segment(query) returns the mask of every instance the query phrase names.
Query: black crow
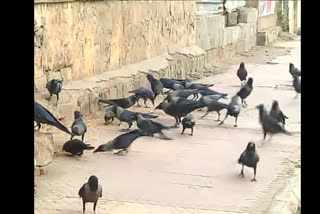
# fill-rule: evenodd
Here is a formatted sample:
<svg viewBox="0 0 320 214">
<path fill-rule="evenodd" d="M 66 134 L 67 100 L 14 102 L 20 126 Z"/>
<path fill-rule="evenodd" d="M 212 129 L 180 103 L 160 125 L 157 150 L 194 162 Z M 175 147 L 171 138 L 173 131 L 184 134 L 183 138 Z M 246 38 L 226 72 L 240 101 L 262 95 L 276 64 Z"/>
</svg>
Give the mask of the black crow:
<svg viewBox="0 0 320 214">
<path fill-rule="evenodd" d="M 244 81 L 246 81 L 247 75 L 247 71 L 243 62 L 241 62 L 239 67 L 237 71 L 237 75 L 241 82 L 241 86 L 242 86 Z"/>
<path fill-rule="evenodd" d="M 281 110 L 279 106 L 279 104 L 277 100 L 274 100 L 272 104 L 272 106 L 270 112 L 270 116 L 271 116 L 279 121 L 285 125 L 285 119 L 289 119 L 288 118 Z"/>
<path fill-rule="evenodd" d="M 197 89 L 178 89 L 180 90 L 176 90 L 172 92 L 168 95 L 169 97 L 169 95 L 173 97 L 180 97 L 187 98 L 191 95 L 194 95 L 192 96 L 197 97 L 197 94 L 201 92 L 201 90 Z"/>
<path fill-rule="evenodd" d="M 257 164 L 259 161 L 259 157 L 256 151 L 256 148 L 255 143 L 251 142 L 249 142 L 247 146 L 245 151 L 241 154 L 238 160 L 238 163 L 243 165 L 242 166 L 242 167 L 240 175 L 241 175 L 243 179 L 244 175 L 243 171 L 244 167 L 245 166 L 250 167 L 254 169 L 254 178 L 250 181 L 257 181 L 256 178 L 256 174 Z"/>
<path fill-rule="evenodd" d="M 199 89 L 208 88 L 214 86 L 214 84 L 206 84 L 198 83 L 184 82 L 184 87 L 187 89 Z"/>
<path fill-rule="evenodd" d="M 149 134 L 144 131 L 140 129 L 136 129 L 132 131 L 118 136 L 112 140 L 105 144 L 100 145 L 94 152 L 94 153 L 99 152 L 103 152 L 115 150 L 120 150 L 114 154 L 119 154 L 124 151 L 128 152 L 128 147 L 138 138 L 142 136 L 149 136 Z"/>
<path fill-rule="evenodd" d="M 50 94 L 50 97 L 49 97 L 45 99 L 50 100 L 52 96 L 52 94 L 55 94 L 57 97 L 57 101 L 55 105 L 59 104 L 58 103 L 59 97 L 59 93 L 61 92 L 62 88 L 62 84 L 63 80 L 62 80 L 53 79 L 48 82 L 47 81 L 46 87 Z"/>
<path fill-rule="evenodd" d="M 89 179 L 87 183 L 83 184 L 78 193 L 80 198 L 82 198 L 83 206 L 83 214 L 85 213 L 85 204 L 88 203 L 94 203 L 93 209 L 94 213 L 95 214 L 96 214 L 96 206 L 99 199 L 100 198 L 102 197 L 102 188 L 99 184 L 98 182 L 98 178 L 96 176 L 92 175 Z"/>
<path fill-rule="evenodd" d="M 270 141 L 273 134 L 282 133 L 289 135 L 291 135 L 290 133 L 286 131 L 282 123 L 277 120 L 270 115 L 269 114 L 262 103 L 259 105 L 255 107 L 259 110 L 259 121 L 262 126 L 263 132 L 263 140 L 265 140 L 267 133 L 270 133 Z"/>
<path fill-rule="evenodd" d="M 215 95 L 220 95 L 224 98 L 225 98 L 229 95 L 226 93 L 221 93 L 206 87 L 202 88 L 200 93 L 202 96 Z"/>
<path fill-rule="evenodd" d="M 38 128 L 39 131 L 41 127 L 41 123 L 43 124 L 47 124 L 55 127 L 67 133 L 67 134 L 71 134 L 71 132 L 62 124 L 45 108 L 40 104 L 38 102 L 34 101 L 34 120 L 36 121 Z"/>
<path fill-rule="evenodd" d="M 192 114 L 191 114 L 187 115 L 187 116 L 183 118 L 182 122 L 183 128 L 181 134 L 184 134 L 184 132 L 186 128 L 190 128 L 191 130 L 191 134 L 189 135 L 193 136 L 193 127 L 195 126 L 195 122 L 194 118 Z"/>
<path fill-rule="evenodd" d="M 253 78 L 250 77 L 243 87 L 239 90 L 237 94 L 238 94 L 238 95 L 241 99 L 241 100 L 243 107 L 246 107 L 247 105 L 246 100 L 245 100 L 251 93 L 253 89 Z"/>
<path fill-rule="evenodd" d="M 102 103 L 108 104 L 111 105 L 117 105 L 121 107 L 127 109 L 125 108 L 129 108 L 134 105 L 135 105 L 136 101 L 137 101 L 137 97 L 134 95 L 132 95 L 126 98 L 116 99 L 104 100 L 100 99 L 99 102 Z"/>
<path fill-rule="evenodd" d="M 211 112 L 213 111 L 217 112 L 218 116 L 218 119 L 215 121 L 220 121 L 220 111 L 224 109 L 227 109 L 228 107 L 228 105 L 224 103 L 222 103 L 216 100 L 212 99 L 206 106 L 207 106 L 207 112 L 201 117 L 202 119 Z"/>
<path fill-rule="evenodd" d="M 71 155 L 77 155 L 81 156 L 82 155 L 84 150 L 91 150 L 95 148 L 89 145 L 91 144 L 86 144 L 80 140 L 78 139 L 74 139 L 66 142 L 63 146 L 62 152 L 63 151 L 73 154 Z"/>
<path fill-rule="evenodd" d="M 150 119 L 145 119 L 141 114 L 137 114 L 137 126 L 142 130 L 143 130 L 152 136 L 157 133 L 164 139 L 171 139 L 164 135 L 165 134 L 161 131 L 164 129 L 170 129 L 170 127 L 165 126 L 158 122 L 154 121 Z"/>
<path fill-rule="evenodd" d="M 228 116 L 229 115 L 233 117 L 235 117 L 235 122 L 234 127 L 237 127 L 237 120 L 239 115 L 241 111 L 242 106 L 241 101 L 241 99 L 237 94 L 233 96 L 227 108 L 227 112 L 224 119 L 217 125 L 219 125 L 223 124 L 225 120 Z"/>
<path fill-rule="evenodd" d="M 293 76 L 293 86 L 297 94 L 296 95 L 294 98 L 297 98 L 300 93 L 301 95 L 301 77 L 297 76 Z"/>
<path fill-rule="evenodd" d="M 155 118 L 159 117 L 157 115 L 153 115 L 150 113 L 144 113 L 134 112 L 124 109 L 119 106 L 115 105 L 114 105 L 109 108 L 108 107 L 108 111 L 112 111 L 117 119 L 119 119 L 120 123 L 119 124 L 120 127 L 121 122 L 125 122 L 128 124 L 128 128 L 124 131 L 128 131 L 131 127 L 132 126 L 134 121 L 137 121 L 137 114 L 140 114 L 147 118 Z"/>
<path fill-rule="evenodd" d="M 158 80 L 154 78 L 151 74 L 147 74 L 147 78 L 150 83 L 152 91 L 153 91 L 154 95 L 154 99 L 156 99 L 156 97 L 160 94 L 164 95 L 163 94 L 163 84 Z"/>
<path fill-rule="evenodd" d="M 289 63 L 289 72 L 293 77 L 297 76 L 301 76 L 301 71 L 295 67 L 293 63 Z"/>
<path fill-rule="evenodd" d="M 82 136 L 82 141 L 84 141 L 84 137 L 86 132 L 87 132 L 87 128 L 86 121 L 84 120 L 80 111 L 74 111 L 74 121 L 71 127 L 72 132 L 71 139 L 72 140 L 74 136 Z"/>
<path fill-rule="evenodd" d="M 114 120 L 115 115 L 116 117 L 115 113 L 110 109 L 114 107 L 113 106 L 107 106 L 110 108 L 107 108 L 104 118 L 106 126 L 107 125 L 110 123 L 112 123 Z M 110 121 L 111 119 L 111 122 Z"/>
<path fill-rule="evenodd" d="M 134 90 L 128 92 L 130 93 L 135 93 L 135 95 L 137 98 L 137 102 L 140 107 L 139 102 L 139 100 L 140 98 L 144 100 L 145 107 L 148 108 L 147 104 L 146 103 L 148 99 L 151 100 L 151 101 L 154 107 L 154 96 L 153 92 L 149 89 L 145 88 L 141 88 Z"/>
<path fill-rule="evenodd" d="M 167 114 L 175 118 L 176 122 L 173 127 L 178 127 L 178 126 L 181 122 L 181 117 L 185 117 L 186 116 L 193 111 L 197 109 L 202 108 L 205 106 L 198 101 L 192 101 L 194 102 L 190 103 L 192 100 L 189 100 L 190 102 L 186 102 L 187 99 L 186 99 L 179 102 L 172 101 L 170 102 L 167 100 L 166 100 L 160 103 L 156 108 L 157 109 L 161 109 Z M 179 99 L 183 99 L 185 98 L 181 98 Z"/>
<path fill-rule="evenodd" d="M 160 81 L 163 85 L 163 87 L 171 90 L 177 90 L 179 88 L 184 88 L 183 83 L 182 81 L 179 81 L 167 78 L 161 78 L 159 79 Z"/>
</svg>

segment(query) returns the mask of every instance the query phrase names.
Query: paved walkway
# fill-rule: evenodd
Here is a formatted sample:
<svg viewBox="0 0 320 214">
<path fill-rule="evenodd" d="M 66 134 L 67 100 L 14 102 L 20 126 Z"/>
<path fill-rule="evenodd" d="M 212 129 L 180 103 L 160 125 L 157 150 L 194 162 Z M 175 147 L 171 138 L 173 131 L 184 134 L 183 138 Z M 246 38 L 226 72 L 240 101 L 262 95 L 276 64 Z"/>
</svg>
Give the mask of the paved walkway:
<svg viewBox="0 0 320 214">
<path fill-rule="evenodd" d="M 290 175 L 296 162 L 300 157 L 300 97 L 294 100 L 295 93 L 291 87 L 292 79 L 288 71 L 288 63 L 292 62 L 300 68 L 300 41 L 292 41 L 275 44 L 291 49 L 291 54 L 280 56 L 273 60 L 276 64 L 246 64 L 250 76 L 254 79 L 254 89 L 247 101 L 249 107 L 242 111 L 238 120 L 238 128 L 233 127 L 233 118 L 228 118 L 223 125 L 218 127 L 215 121 L 217 117 L 216 113 L 211 113 L 204 119 L 200 119 L 204 112 L 195 112 L 197 123 L 193 136 L 186 135 L 180 135 L 181 127 L 167 132 L 175 140 L 167 141 L 145 137 L 137 140 L 132 146 L 128 155 L 116 156 L 109 153 L 96 153 L 87 152 L 80 158 L 72 158 L 59 154 L 47 168 L 49 174 L 35 178 L 38 187 L 35 199 L 35 213 L 44 214 L 69 214 L 82 213 L 82 203 L 77 194 L 80 187 L 93 174 L 99 177 L 103 190 L 103 197 L 99 202 L 97 208 L 98 213 L 127 214 L 187 214 L 196 213 L 200 214 L 245 213 L 259 214 L 264 212 L 269 206 L 274 195 Z M 294 136 L 277 135 L 261 147 L 262 132 L 258 120 L 258 112 L 254 107 L 261 103 L 270 104 L 275 99 L 279 100 L 281 109 L 289 116 L 287 130 L 294 132 Z M 117 125 L 104 126 L 103 115 L 100 119 L 89 121 L 88 133 L 85 139 L 95 147 L 121 134 Z M 238 64 L 231 67 L 224 73 L 199 80 L 199 82 L 215 83 L 214 89 L 232 95 L 238 90 L 240 82 L 236 76 Z M 250 182 L 253 175 L 253 169 L 245 168 L 245 179 L 238 177 L 241 167 L 237 162 L 238 157 L 247 145 L 248 141 L 256 142 L 260 160 L 257 170 L 257 182 Z M 68 138 L 66 134 L 57 132 L 54 136 L 56 146 L 60 147 Z M 165 115 L 162 111 L 156 110 L 160 116 L 157 120 L 169 125 L 174 124 L 174 119 Z M 92 206 L 88 204 L 86 213 L 93 213 Z M 133 108 L 144 112 L 145 109 Z M 221 118 L 225 117 L 223 110 Z"/>
</svg>

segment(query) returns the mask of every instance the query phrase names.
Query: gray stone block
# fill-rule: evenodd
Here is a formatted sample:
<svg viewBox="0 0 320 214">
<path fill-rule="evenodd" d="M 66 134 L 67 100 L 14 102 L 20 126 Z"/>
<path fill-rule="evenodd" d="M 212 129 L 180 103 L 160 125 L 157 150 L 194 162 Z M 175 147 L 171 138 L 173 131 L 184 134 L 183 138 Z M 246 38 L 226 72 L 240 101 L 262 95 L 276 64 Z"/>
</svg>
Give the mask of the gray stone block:
<svg viewBox="0 0 320 214">
<path fill-rule="evenodd" d="M 49 164 L 53 159 L 54 153 L 53 134 L 51 133 L 43 133 L 36 131 L 34 134 L 34 154 L 36 165 L 37 166 L 44 166 Z"/>
<path fill-rule="evenodd" d="M 238 13 L 236 12 L 230 12 L 232 13 L 228 13 L 227 16 L 227 26 L 233 26 L 237 24 L 238 22 Z"/>
</svg>

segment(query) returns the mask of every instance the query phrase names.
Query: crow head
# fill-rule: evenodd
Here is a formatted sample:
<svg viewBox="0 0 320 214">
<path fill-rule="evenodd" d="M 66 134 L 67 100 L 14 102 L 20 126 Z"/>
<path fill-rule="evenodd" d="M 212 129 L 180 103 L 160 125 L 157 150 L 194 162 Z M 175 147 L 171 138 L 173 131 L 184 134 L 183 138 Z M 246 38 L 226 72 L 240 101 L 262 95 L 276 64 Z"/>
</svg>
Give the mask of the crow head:
<svg viewBox="0 0 320 214">
<path fill-rule="evenodd" d="M 77 119 L 82 117 L 82 115 L 80 111 L 74 111 L 74 119 Z"/>
<path fill-rule="evenodd" d="M 249 142 L 246 149 L 248 151 L 255 151 L 255 143 L 253 142 Z"/>
<path fill-rule="evenodd" d="M 88 182 L 89 186 L 92 191 L 97 191 L 98 187 L 98 178 L 96 176 L 92 175 L 91 177 L 90 175 Z"/>
</svg>

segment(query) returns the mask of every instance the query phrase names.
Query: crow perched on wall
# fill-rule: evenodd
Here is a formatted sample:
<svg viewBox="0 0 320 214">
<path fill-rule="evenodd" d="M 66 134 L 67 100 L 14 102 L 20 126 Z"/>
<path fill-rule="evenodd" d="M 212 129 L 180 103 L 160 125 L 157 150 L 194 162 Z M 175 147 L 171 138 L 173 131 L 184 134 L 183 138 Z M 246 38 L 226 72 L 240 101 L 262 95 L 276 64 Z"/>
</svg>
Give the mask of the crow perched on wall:
<svg viewBox="0 0 320 214">
<path fill-rule="evenodd" d="M 53 79 L 48 82 L 47 81 L 46 87 L 50 94 L 50 97 L 49 97 L 45 99 L 50 100 L 53 94 L 55 94 L 57 97 L 57 101 L 55 105 L 57 105 L 58 104 L 59 96 L 60 91 L 61 93 L 62 87 L 63 80 L 61 80 Z"/>
</svg>

